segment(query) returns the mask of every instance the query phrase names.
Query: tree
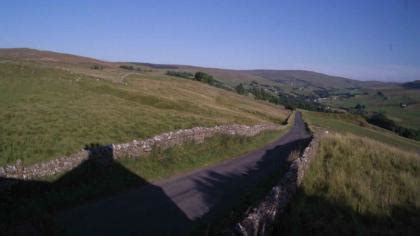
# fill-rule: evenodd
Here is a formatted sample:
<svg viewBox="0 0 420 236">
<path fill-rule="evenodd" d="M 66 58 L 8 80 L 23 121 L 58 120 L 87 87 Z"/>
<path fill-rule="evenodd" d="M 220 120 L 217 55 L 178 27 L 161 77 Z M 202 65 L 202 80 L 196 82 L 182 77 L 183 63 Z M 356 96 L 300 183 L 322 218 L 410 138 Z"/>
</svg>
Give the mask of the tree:
<svg viewBox="0 0 420 236">
<path fill-rule="evenodd" d="M 235 87 L 235 89 L 237 93 L 242 95 L 245 94 L 247 93 L 245 92 L 247 92 L 242 83 L 239 84 L 239 85 Z"/>
<path fill-rule="evenodd" d="M 203 72 L 196 72 L 194 76 L 194 79 L 198 81 L 206 82 L 212 78 L 213 77 Z"/>
<path fill-rule="evenodd" d="M 368 118 L 367 121 L 370 123 L 375 125 L 389 130 L 394 131 L 396 130 L 397 126 L 394 121 L 386 117 L 384 114 L 380 113 L 376 113 Z"/>
<path fill-rule="evenodd" d="M 120 65 L 120 68 L 128 70 L 134 70 L 134 67 L 130 65 Z"/>
<path fill-rule="evenodd" d="M 358 103 L 355 107 L 357 113 L 362 113 L 360 114 L 364 113 L 365 109 L 365 105 Z"/>
<path fill-rule="evenodd" d="M 101 65 L 96 65 L 96 64 L 90 67 L 90 68 L 94 70 L 103 70 L 103 66 Z"/>
</svg>

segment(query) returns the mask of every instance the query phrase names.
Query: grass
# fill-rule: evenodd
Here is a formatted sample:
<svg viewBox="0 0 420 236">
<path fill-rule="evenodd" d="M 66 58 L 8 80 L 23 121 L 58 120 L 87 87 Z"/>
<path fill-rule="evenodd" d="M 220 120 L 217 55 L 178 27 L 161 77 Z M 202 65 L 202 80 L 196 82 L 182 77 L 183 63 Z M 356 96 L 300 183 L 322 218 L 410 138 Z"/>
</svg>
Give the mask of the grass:
<svg viewBox="0 0 420 236">
<path fill-rule="evenodd" d="M 375 127 L 368 124 L 362 119 L 357 117 L 353 115 L 339 114 L 332 114 L 315 112 L 307 111 L 302 111 L 303 116 L 306 122 L 307 122 L 312 126 L 316 126 L 321 127 L 328 130 L 335 131 L 341 133 L 348 133 L 364 137 L 367 137 L 402 149 L 416 151 L 420 152 L 420 142 L 402 137 L 396 134 L 381 128 Z"/>
<path fill-rule="evenodd" d="M 209 165 L 240 155 L 263 146 L 276 139 L 288 129 L 284 129 L 280 131 L 267 131 L 253 137 L 226 136 L 222 135 L 211 137 L 201 144 L 190 143 L 185 145 L 171 148 L 167 150 L 154 152 L 148 157 L 136 160 L 127 160 L 115 161 L 110 164 L 105 165 L 95 162 L 86 162 L 68 173 L 43 181 L 23 181 L 0 195 L 0 229 L 4 232 L 15 233 L 16 226 L 25 222 L 29 222 L 45 233 L 55 233 L 50 231 L 53 227 L 53 213 L 61 209 L 77 205 L 119 192 L 131 187 L 144 184 L 182 172 Z"/>
<path fill-rule="evenodd" d="M 352 135 L 342 135 L 334 134 L 322 139 L 318 153 L 311 165 L 296 196 L 292 201 L 286 213 L 279 219 L 275 234 L 303 235 L 301 234 L 320 235 L 417 235 L 420 229 L 419 223 L 420 217 L 420 154 L 406 152 L 373 140 Z"/>
<path fill-rule="evenodd" d="M 94 75 L 85 74 L 79 67 L 68 64 L 64 70 L 47 65 L 28 62 L 1 62 L 0 67 L 0 136 L 0 164 L 13 163 L 19 158 L 26 165 L 72 153 L 91 143 L 99 143 L 103 144 L 124 142 L 134 139 L 149 137 L 167 131 L 198 126 L 213 126 L 219 124 L 233 123 L 250 124 L 275 122 L 280 124 L 288 114 L 282 107 L 255 100 L 197 82 L 146 73 L 134 73 L 124 77 L 124 83 L 116 83 L 112 78 L 120 73 L 114 68 L 103 70 Z"/>
</svg>

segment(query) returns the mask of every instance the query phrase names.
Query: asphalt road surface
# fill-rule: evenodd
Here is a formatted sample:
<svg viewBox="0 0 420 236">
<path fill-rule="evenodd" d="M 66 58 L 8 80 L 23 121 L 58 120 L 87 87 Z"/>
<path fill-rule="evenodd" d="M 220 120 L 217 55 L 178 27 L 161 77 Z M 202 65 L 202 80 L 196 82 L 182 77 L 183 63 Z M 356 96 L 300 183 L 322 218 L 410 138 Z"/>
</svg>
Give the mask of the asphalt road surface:
<svg viewBox="0 0 420 236">
<path fill-rule="evenodd" d="M 59 213 L 56 217 L 56 221 L 65 234 L 74 235 L 188 235 L 193 227 L 199 222 L 210 221 L 219 215 L 224 213 L 237 203 L 241 194 L 257 185 L 271 174 L 283 171 L 288 164 L 286 160 L 291 151 L 305 147 L 310 140 L 310 136 L 305 129 L 304 123 L 299 112 L 295 116 L 294 126 L 284 135 L 276 141 L 262 148 L 230 160 L 211 166 L 155 183 L 144 183 L 140 186 L 106 199 L 91 203 Z"/>
</svg>

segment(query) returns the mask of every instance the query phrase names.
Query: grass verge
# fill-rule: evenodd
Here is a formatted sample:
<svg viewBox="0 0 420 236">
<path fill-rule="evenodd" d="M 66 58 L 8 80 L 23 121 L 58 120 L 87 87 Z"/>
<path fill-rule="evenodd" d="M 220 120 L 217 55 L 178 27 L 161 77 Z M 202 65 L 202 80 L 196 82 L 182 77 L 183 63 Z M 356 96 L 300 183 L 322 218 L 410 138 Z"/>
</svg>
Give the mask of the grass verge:
<svg viewBox="0 0 420 236">
<path fill-rule="evenodd" d="M 335 135 L 326 136 L 321 142 L 318 154 L 304 178 L 303 183 L 285 213 L 279 219 L 275 234 L 300 235 L 352 235 L 356 234 L 371 235 L 415 235 L 419 233 L 420 227 L 418 223 L 420 219 L 420 154 L 405 152 L 370 139 L 351 135 Z"/>
</svg>

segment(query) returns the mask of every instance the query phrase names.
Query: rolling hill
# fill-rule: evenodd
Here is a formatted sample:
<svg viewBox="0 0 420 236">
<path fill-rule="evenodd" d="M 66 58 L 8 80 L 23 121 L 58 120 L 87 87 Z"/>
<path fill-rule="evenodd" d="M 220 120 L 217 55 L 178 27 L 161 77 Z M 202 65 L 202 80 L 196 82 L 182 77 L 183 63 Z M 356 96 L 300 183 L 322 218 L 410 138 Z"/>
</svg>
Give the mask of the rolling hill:
<svg viewBox="0 0 420 236">
<path fill-rule="evenodd" d="M 1 49 L 0 54 L 0 134 L 0 165 L 14 162 L 19 159 L 28 164 L 72 153 L 91 143 L 102 144 L 124 142 L 139 138 L 144 138 L 167 131 L 198 126 L 210 126 L 229 123 L 254 124 L 259 123 L 282 123 L 289 113 L 283 107 L 257 100 L 199 82 L 171 77 L 154 70 L 130 71 L 120 68 L 120 63 L 105 62 L 71 55 L 27 49 Z"/>
<path fill-rule="evenodd" d="M 411 85 L 416 82 L 404 84 L 360 81 L 308 71 L 290 70 L 236 70 L 209 68 L 181 65 L 167 65 L 144 63 L 118 62 L 110 62 L 79 56 L 48 51 L 22 48 L 18 49 L 0 49 L 0 69 L 3 122 L 14 124 L 10 127 L 3 128 L 4 133 L 16 133 L 16 129 L 23 120 L 13 119 L 7 106 L 11 106 L 24 117 L 31 120 L 36 113 L 38 118 L 23 123 L 34 125 L 41 115 L 39 110 L 22 112 L 19 106 L 26 107 L 34 101 L 41 100 L 47 104 L 43 109 L 52 113 L 52 117 L 61 116 L 50 119 L 58 122 L 65 117 L 74 117 L 65 123 L 69 130 L 69 140 L 75 133 L 82 141 L 70 144 L 66 151 L 51 150 L 52 156 L 65 153 L 90 142 L 101 142 L 122 141 L 139 136 L 144 137 L 164 131 L 196 125 L 210 125 L 229 122 L 253 123 L 278 121 L 286 117 L 286 112 L 277 106 L 254 100 L 251 95 L 243 96 L 194 81 L 182 79 L 167 75 L 167 71 L 188 72 L 192 74 L 200 70 L 211 75 L 223 84 L 225 88 L 232 90 L 240 83 L 249 88 L 253 86 L 264 90 L 275 95 L 279 94 L 295 97 L 302 100 L 322 98 L 318 103 L 341 109 L 350 109 L 359 103 L 364 104 L 368 112 L 383 112 L 400 125 L 414 128 L 418 128 L 419 101 L 418 90 Z M 142 121 L 136 120 L 135 125 L 138 133 L 129 135 L 115 134 L 110 137 L 106 134 L 108 129 L 134 129 L 134 127 L 128 128 L 128 122 L 136 116 L 142 117 Z M 4 142 L 3 153 L 15 153 L 7 158 L 14 160 L 24 154 L 15 154 L 21 152 L 26 153 L 23 148 L 18 151 Z M 84 122 L 93 128 L 89 131 L 104 130 L 88 135 L 74 127 L 82 127 Z M 118 122 L 118 114 L 132 114 L 132 118 L 123 117 L 124 122 Z M 102 125 L 93 121 L 99 117 L 107 117 Z M 35 138 L 36 144 L 50 138 L 49 134 L 43 138 Z M 23 126 L 20 132 L 28 134 L 34 131 Z M 401 111 L 400 103 L 408 103 L 407 107 Z M 385 95 L 387 99 L 377 96 L 379 91 Z M 75 107 L 71 112 L 62 106 Z M 79 119 L 75 118 L 74 112 L 79 113 Z M 12 140 L 19 137 L 3 137 Z M 40 124 L 51 125 L 42 121 Z M 410 89 L 404 88 L 410 85 Z"/>
<path fill-rule="evenodd" d="M 44 51 L 26 48 L 0 49 L 0 61 L 7 61 L 34 62 L 42 64 L 47 64 L 51 66 L 75 66 L 81 69 L 86 68 L 88 69 L 94 65 L 99 65 L 107 69 L 115 69 L 122 65 L 132 65 L 155 74 L 165 74 L 167 70 L 184 71 L 193 73 L 201 71 L 209 74 L 231 86 L 235 86 L 241 83 L 250 83 L 253 81 L 263 84 L 270 85 L 284 86 L 292 89 L 305 87 L 311 90 L 322 89 L 328 90 L 333 89 L 361 88 L 384 87 L 395 86 L 395 83 L 388 83 L 376 81 L 360 81 L 337 76 L 333 76 L 312 71 L 298 70 L 264 70 L 260 69 L 252 70 L 242 70 L 224 69 L 200 67 L 187 65 L 173 65 L 130 62 L 108 62 L 86 57 L 48 51 Z"/>
<path fill-rule="evenodd" d="M 402 85 L 404 88 L 413 89 L 420 89 L 420 80 L 418 80 L 414 81 L 405 83 Z"/>
</svg>

